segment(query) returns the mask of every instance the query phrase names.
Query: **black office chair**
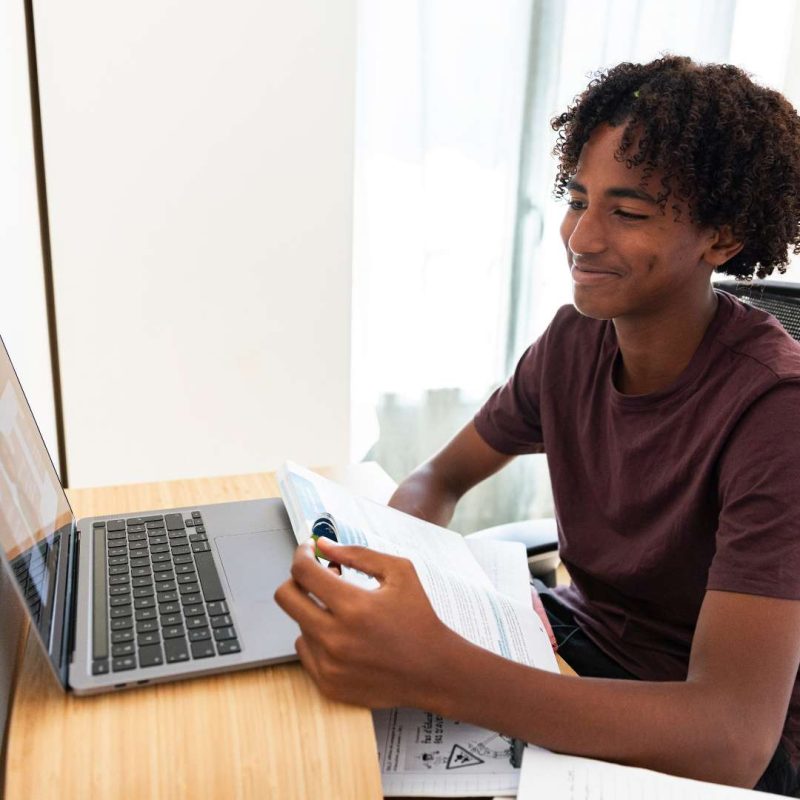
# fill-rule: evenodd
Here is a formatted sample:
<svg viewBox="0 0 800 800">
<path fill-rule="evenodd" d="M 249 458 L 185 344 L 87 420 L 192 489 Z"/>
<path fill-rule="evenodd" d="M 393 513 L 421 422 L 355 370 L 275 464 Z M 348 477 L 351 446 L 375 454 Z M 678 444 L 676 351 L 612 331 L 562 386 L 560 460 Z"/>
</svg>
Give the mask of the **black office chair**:
<svg viewBox="0 0 800 800">
<path fill-rule="evenodd" d="M 556 523 L 554 519 L 536 519 L 505 524 L 486 529 L 470 535 L 477 538 L 519 541 L 526 545 L 529 565 L 532 574 L 551 587 L 556 586 L 556 571 L 559 564 Z M 748 282 L 728 280 L 714 283 L 715 287 L 734 295 L 743 302 L 773 314 L 795 340 L 800 341 L 800 283 L 789 283 L 767 280 Z"/>
</svg>

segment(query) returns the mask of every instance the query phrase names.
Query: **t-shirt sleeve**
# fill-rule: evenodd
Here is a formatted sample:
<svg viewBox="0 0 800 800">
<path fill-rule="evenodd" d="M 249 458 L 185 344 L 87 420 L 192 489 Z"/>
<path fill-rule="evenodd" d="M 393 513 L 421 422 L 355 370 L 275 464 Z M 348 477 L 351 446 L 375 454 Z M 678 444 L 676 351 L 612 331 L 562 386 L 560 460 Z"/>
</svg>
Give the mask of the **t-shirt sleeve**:
<svg viewBox="0 0 800 800">
<path fill-rule="evenodd" d="M 800 444 L 800 381 L 792 380 L 779 383 L 754 403 L 734 428 L 719 462 L 719 525 L 716 535 L 716 552 L 710 568 L 707 588 L 790 599 L 800 599 Z"/>
<path fill-rule="evenodd" d="M 481 437 L 494 449 L 507 455 L 518 455 L 545 451 L 540 416 L 540 393 L 543 351 L 546 345 L 547 335 L 546 331 L 541 338 L 527 349 L 520 359 L 514 372 L 507 382 L 493 393 L 474 417 L 474 424 Z"/>
</svg>

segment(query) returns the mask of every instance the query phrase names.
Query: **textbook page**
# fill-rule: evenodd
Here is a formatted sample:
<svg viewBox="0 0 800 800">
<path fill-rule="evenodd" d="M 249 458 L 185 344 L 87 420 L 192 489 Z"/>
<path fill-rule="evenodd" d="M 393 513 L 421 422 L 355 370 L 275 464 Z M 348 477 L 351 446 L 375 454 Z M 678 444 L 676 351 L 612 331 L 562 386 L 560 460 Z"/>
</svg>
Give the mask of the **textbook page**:
<svg viewBox="0 0 800 800">
<path fill-rule="evenodd" d="M 775 797 L 779 795 L 754 791 L 682 778 L 644 769 L 619 765 L 596 760 L 559 754 L 528 746 L 524 754 L 517 797 L 521 800 L 653 800 L 739 800 Z"/>
<path fill-rule="evenodd" d="M 373 710 L 373 720 L 378 748 L 383 792 L 385 797 L 440 796 L 516 796 L 520 770 L 510 764 L 511 742 L 509 738 L 476 726 L 451 720 L 417 709 L 397 708 Z M 465 540 L 496 590 L 521 603 L 530 602 L 529 575 L 524 545 L 520 543 L 485 540 Z M 537 667 L 557 671 L 557 662 L 548 638 L 544 633 L 537 641 L 538 648 L 534 659 Z"/>
<path fill-rule="evenodd" d="M 463 537 L 459 534 L 366 499 L 354 496 L 341 486 L 297 465 L 287 463 L 279 473 L 279 484 L 298 542 L 306 541 L 316 519 L 324 512 L 334 517 L 339 543 L 366 546 L 376 551 L 408 558 L 413 564 L 434 610 L 443 623 L 474 644 L 511 660 L 531 666 L 551 669 L 552 651 L 540 621 L 532 606 L 529 592 L 525 601 L 519 587 L 510 596 L 497 592 Z M 350 582 L 369 588 L 377 588 L 377 580 L 350 568 L 343 568 L 343 577 Z"/>
</svg>

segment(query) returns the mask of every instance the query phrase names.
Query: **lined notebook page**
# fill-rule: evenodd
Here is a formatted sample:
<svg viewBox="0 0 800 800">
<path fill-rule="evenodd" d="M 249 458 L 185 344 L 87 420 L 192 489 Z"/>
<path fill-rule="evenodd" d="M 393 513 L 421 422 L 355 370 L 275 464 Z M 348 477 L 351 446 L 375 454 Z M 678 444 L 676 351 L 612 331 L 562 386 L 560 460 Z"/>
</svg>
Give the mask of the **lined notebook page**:
<svg viewBox="0 0 800 800">
<path fill-rule="evenodd" d="M 654 800 L 743 800 L 747 798 L 758 799 L 781 796 L 670 776 L 649 770 L 618 765 L 586 758 L 557 754 L 529 746 L 525 751 L 517 796 L 518 800 Z"/>
</svg>

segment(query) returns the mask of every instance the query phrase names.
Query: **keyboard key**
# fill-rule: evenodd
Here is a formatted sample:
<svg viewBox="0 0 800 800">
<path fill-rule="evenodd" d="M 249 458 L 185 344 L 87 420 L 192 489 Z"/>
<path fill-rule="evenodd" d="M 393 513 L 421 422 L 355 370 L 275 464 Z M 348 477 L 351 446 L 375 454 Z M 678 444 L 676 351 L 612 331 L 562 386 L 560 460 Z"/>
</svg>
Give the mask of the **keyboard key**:
<svg viewBox="0 0 800 800">
<path fill-rule="evenodd" d="M 188 545 L 181 545 L 173 548 L 172 553 L 173 556 L 180 556 L 187 555 L 191 552 Z"/>
<path fill-rule="evenodd" d="M 152 645 L 139 648 L 139 661 L 140 667 L 158 666 L 164 663 L 160 645 Z"/>
<path fill-rule="evenodd" d="M 109 566 L 113 566 L 126 565 L 128 564 L 128 560 L 126 556 L 115 556 L 108 559 Z"/>
<path fill-rule="evenodd" d="M 163 515 L 151 515 L 143 518 L 145 523 L 150 523 L 163 522 Z"/>
<path fill-rule="evenodd" d="M 159 624 L 158 620 L 152 619 L 137 622 L 136 629 L 137 634 L 142 634 L 157 631 L 159 630 Z"/>
<path fill-rule="evenodd" d="M 163 520 L 152 520 L 147 522 L 146 523 L 146 529 L 149 531 L 161 531 L 165 529 Z"/>
<path fill-rule="evenodd" d="M 111 631 L 123 631 L 129 629 L 133 627 L 133 622 L 129 614 L 128 616 L 120 619 L 112 619 L 110 625 Z"/>
<path fill-rule="evenodd" d="M 117 541 L 121 541 L 125 540 L 126 536 L 125 531 L 117 531 L 115 532 L 109 532 L 106 537 L 109 542 Z"/>
<path fill-rule="evenodd" d="M 168 530 L 180 530 L 184 529 L 183 516 L 179 513 L 171 513 L 165 515 L 166 526 Z"/>
<path fill-rule="evenodd" d="M 113 659 L 112 666 L 113 671 L 116 672 L 133 669 L 136 667 L 136 661 L 134 656 L 132 655 Z"/>
<path fill-rule="evenodd" d="M 129 524 L 127 530 L 128 534 L 135 533 L 142 533 L 146 530 L 144 525 L 140 524 L 134 525 Z"/>
<path fill-rule="evenodd" d="M 177 540 L 179 541 L 187 538 L 185 529 L 178 530 L 168 531 L 167 535 L 170 542 Z"/>
<path fill-rule="evenodd" d="M 170 548 L 168 544 L 153 545 L 151 542 L 150 553 L 152 554 L 169 553 Z"/>
<path fill-rule="evenodd" d="M 131 603 L 131 598 L 129 594 L 127 595 L 116 596 L 110 598 L 110 605 L 112 608 L 116 607 L 125 606 L 129 606 Z"/>
<path fill-rule="evenodd" d="M 190 515 L 195 519 L 199 519 L 201 518 L 201 514 L 199 511 L 195 511 Z"/>
<path fill-rule="evenodd" d="M 215 655 L 214 646 L 211 641 L 201 641 L 199 642 L 193 642 L 191 645 L 192 656 L 196 659 L 210 657 Z"/>
<path fill-rule="evenodd" d="M 187 628 L 191 629 L 195 629 L 205 627 L 209 624 L 205 615 L 199 616 L 189 617 L 186 620 L 186 624 Z"/>
<path fill-rule="evenodd" d="M 132 578 L 132 587 L 137 588 L 144 587 L 153 585 L 153 580 L 151 574 L 146 576 Z"/>
<path fill-rule="evenodd" d="M 127 556 L 127 547 L 123 546 L 110 546 L 108 549 L 108 557 L 117 556 Z"/>
<path fill-rule="evenodd" d="M 200 616 L 198 615 L 204 614 L 204 607 L 202 603 L 197 604 L 184 606 L 183 612 L 186 617 Z"/>
<path fill-rule="evenodd" d="M 161 615 L 180 614 L 181 610 L 181 606 L 180 603 L 172 601 L 174 602 L 165 602 L 159 606 L 159 611 Z M 173 623 L 162 623 L 163 624 L 175 624 Z"/>
<path fill-rule="evenodd" d="M 162 546 L 167 544 L 168 540 L 166 536 L 162 535 L 151 535 L 149 539 L 150 545 Z"/>
<path fill-rule="evenodd" d="M 137 557 L 137 558 L 130 558 L 130 564 L 132 568 L 135 567 L 147 566 L 150 562 L 149 558 L 145 557 L 140 557 L 142 558 Z"/>
<path fill-rule="evenodd" d="M 137 609 L 147 608 L 151 608 L 155 606 L 155 601 L 153 597 L 142 597 L 134 599 L 134 607 Z"/>
<path fill-rule="evenodd" d="M 112 596 L 125 596 L 130 594 L 130 587 L 127 580 L 118 583 L 118 585 L 113 585 L 109 590 L 109 594 Z"/>
<path fill-rule="evenodd" d="M 131 574 L 134 578 L 137 577 L 148 576 L 152 574 L 152 572 L 149 566 L 144 566 L 131 569 Z"/>
<path fill-rule="evenodd" d="M 139 542 L 144 542 L 148 539 L 144 533 L 129 533 L 127 539 L 129 546 Z"/>
<path fill-rule="evenodd" d="M 158 563 L 153 566 L 153 573 L 163 573 L 168 572 L 172 574 L 172 563 Z M 165 577 L 161 579 L 166 579 Z"/>
<path fill-rule="evenodd" d="M 134 598 L 154 597 L 154 590 L 153 586 L 144 586 L 133 589 L 133 594 Z"/>
<path fill-rule="evenodd" d="M 208 538 L 206 534 L 195 533 L 188 537 L 190 542 L 194 543 L 196 542 L 207 541 Z"/>
<path fill-rule="evenodd" d="M 138 621 L 154 619 L 158 616 L 155 608 L 144 608 L 135 611 L 135 619 Z"/>
<path fill-rule="evenodd" d="M 124 630 L 120 631 L 116 631 L 111 634 L 111 640 L 112 644 L 116 644 L 124 642 L 132 641 L 134 635 L 132 630 Z"/>
<path fill-rule="evenodd" d="M 165 639 L 164 643 L 164 647 L 167 663 L 174 663 L 189 660 L 189 653 L 185 638 L 179 638 Z"/>
<path fill-rule="evenodd" d="M 161 563 L 170 561 L 171 557 L 169 553 L 157 553 L 151 556 L 151 560 L 153 564 Z"/>
<path fill-rule="evenodd" d="M 92 667 L 92 674 L 97 675 L 108 674 L 109 670 L 109 663 L 107 659 L 101 659 L 93 662 Z"/>
<path fill-rule="evenodd" d="M 125 531 L 125 520 L 109 520 L 106 524 L 106 528 L 108 532 L 119 531 Z"/>
<path fill-rule="evenodd" d="M 144 519 L 140 517 L 136 517 L 132 518 L 129 518 L 127 521 L 128 526 L 138 526 L 144 524 Z"/>
<path fill-rule="evenodd" d="M 209 628 L 205 627 L 189 631 L 189 639 L 191 642 L 207 640 L 211 638 L 211 634 Z"/>
<path fill-rule="evenodd" d="M 225 641 L 221 641 L 217 643 L 218 653 L 221 655 L 241 652 L 241 648 L 237 639 L 232 639 Z"/>
<path fill-rule="evenodd" d="M 174 626 L 178 625 L 182 625 L 183 621 L 183 616 L 179 613 L 172 613 L 170 614 L 162 615 L 160 619 L 161 625 L 165 628 Z"/>
<path fill-rule="evenodd" d="M 180 564 L 175 567 L 175 573 L 179 575 L 191 574 L 194 575 L 195 573 L 194 565 L 190 563 L 185 564 Z"/>
<path fill-rule="evenodd" d="M 236 638 L 236 634 L 233 627 L 227 627 L 223 628 L 218 628 L 214 630 L 214 638 L 218 641 L 222 641 L 230 639 Z"/>
<path fill-rule="evenodd" d="M 195 583 L 187 583 L 180 585 L 179 590 L 180 594 L 183 595 L 191 593 L 196 593 L 199 591 L 200 587 L 198 583 L 194 582 Z"/>
<path fill-rule="evenodd" d="M 185 520 L 185 525 L 188 527 L 192 527 L 195 525 L 195 521 L 193 518 L 189 518 Z"/>
<path fill-rule="evenodd" d="M 131 546 L 129 549 L 129 554 L 128 554 L 131 559 L 146 558 L 148 554 L 148 547 Z"/>
<path fill-rule="evenodd" d="M 183 625 L 176 625 L 172 626 L 166 627 L 162 629 L 162 634 L 165 640 L 178 637 L 183 637 L 185 633 Z"/>
<path fill-rule="evenodd" d="M 216 628 L 227 627 L 232 625 L 232 621 L 229 615 L 225 614 L 226 615 L 212 616 L 210 617 L 211 627 Z"/>
<path fill-rule="evenodd" d="M 190 605 L 194 605 L 202 602 L 202 596 L 199 592 L 197 593 L 192 593 L 182 594 L 181 601 L 184 606 Z"/>
<path fill-rule="evenodd" d="M 199 534 L 205 534 L 206 532 L 204 526 L 200 526 L 196 525 L 195 528 L 195 532 Z"/>
<path fill-rule="evenodd" d="M 225 596 L 219 578 L 212 554 L 208 552 L 196 554 L 195 559 L 206 602 L 210 602 L 224 600 Z M 204 543 L 200 543 L 193 546 L 196 547 Z"/>
<path fill-rule="evenodd" d="M 124 643 L 112 645 L 112 656 L 117 657 L 134 654 L 135 646 L 133 642 Z"/>
<path fill-rule="evenodd" d="M 157 591 L 162 592 L 171 592 L 176 590 L 176 585 L 175 581 L 170 579 L 162 582 L 157 583 Z"/>
<path fill-rule="evenodd" d="M 191 544 L 192 552 L 197 553 L 201 553 L 210 551 L 210 546 L 208 542 L 198 542 Z"/>
<path fill-rule="evenodd" d="M 225 614 L 229 613 L 229 609 L 225 601 L 219 601 L 217 602 L 212 602 L 208 603 L 207 609 L 210 616 L 215 616 L 221 614 Z"/>
<path fill-rule="evenodd" d="M 178 555 L 173 555 L 173 562 L 175 565 L 190 564 L 194 564 L 194 559 L 190 554 Z"/>
<path fill-rule="evenodd" d="M 113 576 L 122 575 L 128 575 L 128 569 L 127 565 L 124 566 L 114 566 L 110 567 L 108 571 L 109 575 Z"/>
<path fill-rule="evenodd" d="M 148 632 L 150 633 L 140 634 L 137 639 L 138 646 L 141 648 L 153 644 L 160 644 L 161 639 L 158 632 Z"/>
<path fill-rule="evenodd" d="M 163 592 L 157 592 L 157 598 L 158 602 L 166 604 L 171 603 L 178 601 L 178 595 L 177 591 L 165 591 Z"/>
<path fill-rule="evenodd" d="M 110 611 L 110 619 L 119 619 L 132 616 L 133 611 L 130 605 L 127 605 L 112 607 Z"/>
<path fill-rule="evenodd" d="M 105 522 L 101 521 L 98 521 L 93 523 L 93 528 L 105 528 Z"/>
</svg>

